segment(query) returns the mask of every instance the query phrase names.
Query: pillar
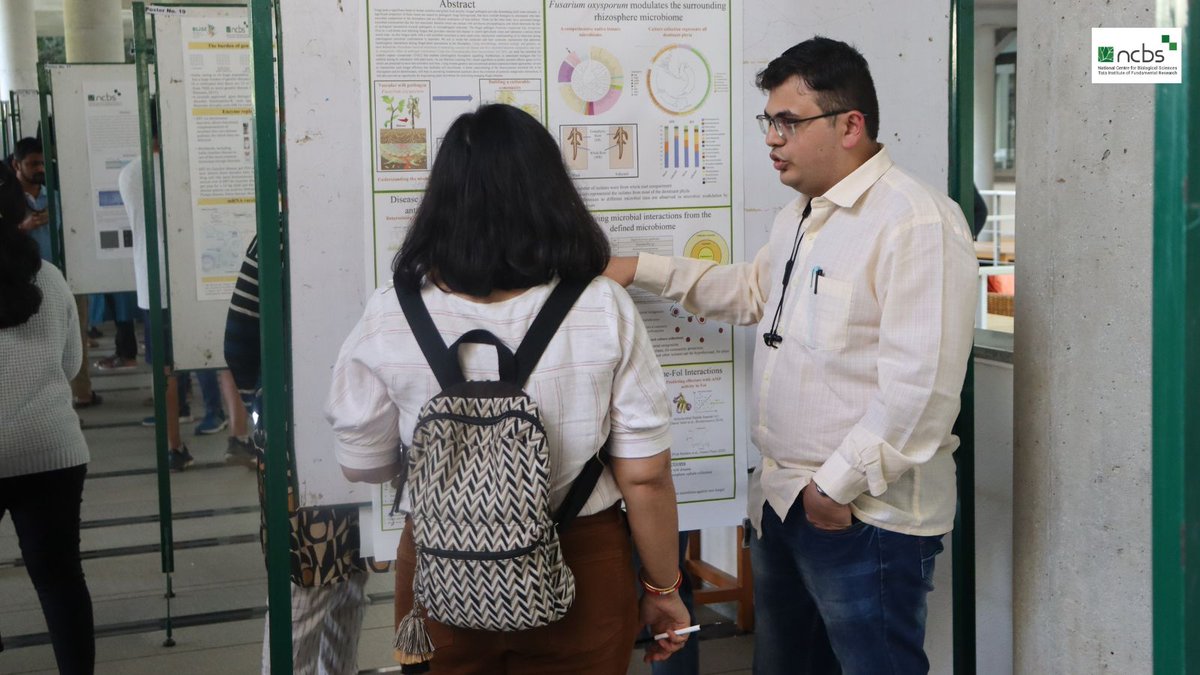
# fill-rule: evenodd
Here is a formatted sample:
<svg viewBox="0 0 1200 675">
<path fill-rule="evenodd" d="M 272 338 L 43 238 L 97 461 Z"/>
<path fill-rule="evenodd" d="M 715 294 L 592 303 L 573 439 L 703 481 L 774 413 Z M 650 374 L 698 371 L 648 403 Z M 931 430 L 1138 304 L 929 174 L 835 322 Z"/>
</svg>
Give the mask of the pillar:
<svg viewBox="0 0 1200 675">
<path fill-rule="evenodd" d="M 126 61 L 123 26 L 120 0 L 63 0 L 63 12 L 66 58 L 69 63 L 118 63 Z"/>
<path fill-rule="evenodd" d="M 995 26 L 984 25 L 975 27 L 974 42 L 974 160 L 973 176 L 976 187 L 981 190 L 992 189 L 994 180 L 995 124 L 995 57 Z"/>
<path fill-rule="evenodd" d="M 38 89 L 37 66 L 38 54 L 36 42 L 35 0 L 3 0 L 0 4 L 0 97 L 7 101 L 10 91 L 25 89 Z"/>
<path fill-rule="evenodd" d="M 1152 654 L 1151 567 L 1151 337 L 1155 84 L 1091 84 L 1090 26 L 1152 26 L 1156 7 L 1154 0 L 1106 3 L 1089 0 L 1021 3 L 1018 20 L 1017 220 L 1019 224 L 1014 362 L 1014 527 L 1014 673 L 1151 673 Z"/>
</svg>

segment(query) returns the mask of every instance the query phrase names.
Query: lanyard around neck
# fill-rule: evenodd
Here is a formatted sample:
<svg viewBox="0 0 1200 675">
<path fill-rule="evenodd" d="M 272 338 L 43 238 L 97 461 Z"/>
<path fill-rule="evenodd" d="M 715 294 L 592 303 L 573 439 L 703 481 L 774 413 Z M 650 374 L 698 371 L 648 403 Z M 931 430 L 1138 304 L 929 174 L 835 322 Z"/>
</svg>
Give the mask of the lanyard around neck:
<svg viewBox="0 0 1200 675">
<path fill-rule="evenodd" d="M 805 233 L 803 227 L 805 221 L 812 211 L 812 200 L 810 199 L 803 210 L 801 218 L 797 226 L 797 231 L 790 257 L 785 265 L 779 302 L 776 308 L 770 330 L 762 335 L 767 347 L 777 349 L 783 338 L 778 331 L 787 290 L 793 268 Z"/>
</svg>

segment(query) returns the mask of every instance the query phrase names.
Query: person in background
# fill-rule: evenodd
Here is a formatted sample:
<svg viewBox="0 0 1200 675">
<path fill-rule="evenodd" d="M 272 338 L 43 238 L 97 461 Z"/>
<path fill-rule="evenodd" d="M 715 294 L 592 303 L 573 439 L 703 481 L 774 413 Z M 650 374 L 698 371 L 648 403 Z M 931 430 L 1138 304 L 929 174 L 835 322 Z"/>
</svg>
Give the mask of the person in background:
<svg viewBox="0 0 1200 675">
<path fill-rule="evenodd" d="M 91 319 L 99 319 L 88 322 L 94 327 L 111 316 L 116 328 L 113 355 L 98 360 L 94 365 L 100 372 L 108 371 L 129 370 L 137 367 L 138 342 L 134 325 L 134 315 L 138 312 L 136 292 L 93 293 L 89 301 L 91 309 Z M 87 336 L 92 337 L 90 329 Z"/>
<path fill-rule="evenodd" d="M 289 480 L 288 499 L 290 529 L 293 672 L 304 675 L 352 675 L 358 672 L 358 641 L 367 602 L 365 587 L 369 563 L 360 557 L 360 527 L 357 507 L 296 508 L 295 461 L 290 449 L 286 454 Z M 258 248 L 257 236 L 246 251 L 227 315 L 224 348 L 225 358 L 247 412 L 256 420 L 255 449 L 247 456 L 231 445 L 229 461 L 253 461 L 258 469 L 262 546 L 266 554 L 265 444 L 264 421 L 261 415 L 261 339 L 259 317 Z M 269 615 L 264 629 L 262 674 L 270 675 Z"/>
<path fill-rule="evenodd" d="M 45 158 L 40 140 L 30 137 L 19 140 L 15 145 L 12 161 L 12 168 L 23 191 L 28 211 L 18 228 L 27 233 L 37 242 L 41 258 L 50 262 L 55 257 L 51 249 L 50 225 L 48 215 L 49 194 L 45 188 Z M 88 367 L 87 339 L 84 325 L 80 323 L 84 365 L 72 381 L 73 401 L 74 407 L 78 409 L 99 405 L 104 399 L 93 390 Z M 81 317 L 88 316 L 88 296 L 79 294 L 76 298 L 77 315 Z"/>
<path fill-rule="evenodd" d="M 194 430 L 196 435 L 217 434 L 232 423 L 225 459 L 244 458 L 234 462 L 248 465 L 251 453 L 247 419 L 237 396 L 233 380 L 227 371 L 200 370 L 195 372 L 206 411 Z M 140 156 L 123 168 L 118 179 L 119 190 L 132 228 L 138 306 L 145 311 L 146 345 L 146 361 L 152 364 L 154 343 L 150 338 L 149 310 L 150 306 L 148 258 L 142 162 Z M 174 374 L 169 365 L 166 397 L 169 462 L 172 471 L 184 471 L 195 462 L 182 438 L 179 424 L 193 421 L 188 404 L 190 388 L 190 373 Z M 159 274 L 164 326 L 164 344 L 168 347 L 166 362 L 171 365 L 171 316 L 168 307 L 165 257 L 161 243 L 165 240 L 162 189 L 160 181 L 155 180 L 159 257 Z M 151 142 L 155 168 L 161 163 L 157 101 L 151 100 Z M 143 420 L 143 426 L 155 426 L 157 420 L 152 416 Z M 228 415 L 222 408 L 223 398 Z"/>
<path fill-rule="evenodd" d="M 80 513 L 89 452 L 72 405 L 69 381 L 83 364 L 80 323 L 76 305 L 61 273 L 54 266 L 41 260 L 37 243 L 21 225 L 27 221 L 22 187 L 12 173 L 0 166 L 0 380 L 0 415 L 6 422 L 0 426 L 0 518 L 11 513 L 25 567 L 36 590 L 44 614 L 59 672 L 67 675 L 92 674 L 95 657 L 93 609 L 80 557 Z"/>
</svg>

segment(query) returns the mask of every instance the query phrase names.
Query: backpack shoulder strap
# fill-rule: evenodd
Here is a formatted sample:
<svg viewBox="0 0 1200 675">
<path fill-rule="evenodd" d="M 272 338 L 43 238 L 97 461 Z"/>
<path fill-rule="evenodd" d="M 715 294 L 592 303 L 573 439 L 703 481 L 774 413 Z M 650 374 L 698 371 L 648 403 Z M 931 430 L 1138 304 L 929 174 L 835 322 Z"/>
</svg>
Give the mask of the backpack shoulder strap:
<svg viewBox="0 0 1200 675">
<path fill-rule="evenodd" d="M 554 516 L 554 520 L 559 532 L 564 531 L 579 513 L 591 495 L 603 472 L 608 455 L 609 441 L 607 438 L 598 453 L 590 458 L 579 475 L 570 487 L 567 495 Z"/>
<path fill-rule="evenodd" d="M 564 319 L 588 285 L 591 280 L 562 280 L 552 292 L 540 311 L 533 321 L 515 355 L 517 371 L 515 383 L 522 388 L 535 368 L 543 353 Z"/>
<path fill-rule="evenodd" d="M 400 305 L 427 362 L 443 390 L 464 381 L 464 377 L 457 359 L 457 352 L 451 352 L 446 346 L 430 315 L 421 295 L 420 289 L 414 289 L 396 286 L 395 289 Z"/>
</svg>

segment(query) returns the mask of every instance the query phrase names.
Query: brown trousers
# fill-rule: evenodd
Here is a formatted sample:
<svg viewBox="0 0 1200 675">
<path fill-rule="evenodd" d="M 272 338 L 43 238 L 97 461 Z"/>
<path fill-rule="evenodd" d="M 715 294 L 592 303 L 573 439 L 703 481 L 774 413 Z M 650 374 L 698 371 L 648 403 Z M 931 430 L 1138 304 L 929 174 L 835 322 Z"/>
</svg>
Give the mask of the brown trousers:
<svg viewBox="0 0 1200 675">
<path fill-rule="evenodd" d="M 516 632 L 496 632 L 459 628 L 429 620 L 425 623 L 436 649 L 431 665 L 435 673 L 450 675 L 623 675 L 627 672 L 639 624 L 631 541 L 624 514 L 615 507 L 594 515 L 575 519 L 561 537 L 565 560 L 576 579 L 576 599 L 564 619 L 547 626 Z M 397 622 L 413 608 L 412 583 L 415 565 L 415 550 L 410 527 L 405 528 L 397 553 L 395 609 Z"/>
</svg>

